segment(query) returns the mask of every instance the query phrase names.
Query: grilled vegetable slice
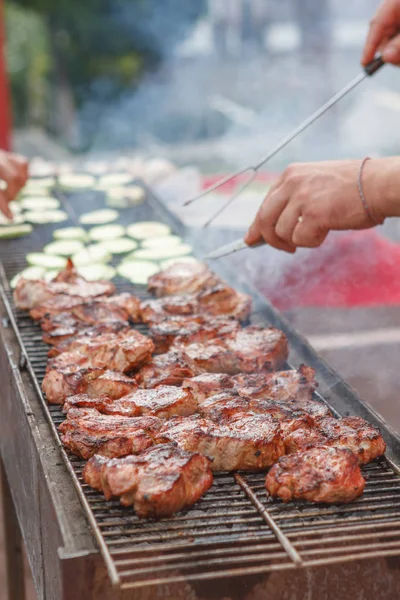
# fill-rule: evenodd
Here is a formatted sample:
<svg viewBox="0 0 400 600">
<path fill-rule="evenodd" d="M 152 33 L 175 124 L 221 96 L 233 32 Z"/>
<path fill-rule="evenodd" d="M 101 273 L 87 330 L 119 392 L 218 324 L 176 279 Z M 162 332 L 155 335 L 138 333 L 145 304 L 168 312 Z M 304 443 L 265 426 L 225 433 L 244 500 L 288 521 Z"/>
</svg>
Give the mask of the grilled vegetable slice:
<svg viewBox="0 0 400 600">
<path fill-rule="evenodd" d="M 81 224 L 90 225 L 97 225 L 114 222 L 113 221 L 117 220 L 119 215 L 118 211 L 111 209 L 100 209 L 102 210 L 91 211 L 93 212 L 83 214 L 79 219 Z"/>
<path fill-rule="evenodd" d="M 26 222 L 25 221 L 24 216 L 21 214 L 13 215 L 13 219 L 9 220 L 3 213 L 0 213 L 0 225 L 8 226 L 12 226 L 19 225 Z"/>
<path fill-rule="evenodd" d="M 26 254 L 26 259 L 28 263 L 33 266 L 37 266 L 42 267 L 46 269 L 62 269 L 65 267 L 67 260 L 65 257 L 36 252 Z"/>
<path fill-rule="evenodd" d="M 132 253 L 132 257 L 138 259 L 142 259 L 157 260 L 169 258 L 186 255 L 192 253 L 192 247 L 188 244 L 180 244 L 174 246 L 147 248 L 142 248 Z"/>
<path fill-rule="evenodd" d="M 108 189 L 115 186 L 122 186 L 127 184 L 131 182 L 134 178 L 132 174 L 128 173 L 112 173 L 101 176 L 96 187 L 99 189 Z"/>
<path fill-rule="evenodd" d="M 143 285 L 147 284 L 148 278 L 159 271 L 159 266 L 154 262 L 142 260 L 132 260 L 128 261 L 123 261 L 117 268 L 117 273 L 122 277 L 130 281 L 135 284 Z"/>
<path fill-rule="evenodd" d="M 28 224 L 22 224 L 18 225 L 10 225 L 0 226 L 0 239 L 9 239 L 21 237 L 30 234 L 32 231 L 32 226 Z"/>
<path fill-rule="evenodd" d="M 69 257 L 84 249 L 84 246 L 82 242 L 78 240 L 59 240 L 50 243 L 46 245 L 43 249 L 44 253 L 48 254 L 52 254 L 64 256 L 68 256 Z"/>
<path fill-rule="evenodd" d="M 90 265 L 78 267 L 78 273 L 83 276 L 86 280 L 90 281 L 105 280 L 111 280 L 116 274 L 115 269 L 109 265 L 104 264 L 100 263 L 94 263 Z"/>
<path fill-rule="evenodd" d="M 147 221 L 142 221 L 128 226 L 126 231 L 127 235 L 136 239 L 144 239 L 163 236 L 169 235 L 171 231 L 170 227 L 163 223 Z"/>
<path fill-rule="evenodd" d="M 25 220 L 35 224 L 43 224 L 63 222 L 63 221 L 68 220 L 68 215 L 65 211 L 59 210 L 50 210 L 40 211 L 37 210 L 33 211 L 26 211 L 24 214 Z"/>
<path fill-rule="evenodd" d="M 14 200 L 9 203 L 9 205 L 8 205 L 13 215 L 18 215 L 22 212 L 22 208 L 20 204 L 20 202 Z"/>
<path fill-rule="evenodd" d="M 22 195 L 26 195 L 39 193 L 42 194 L 46 194 L 50 188 L 54 187 L 55 183 L 55 180 L 52 176 L 47 178 L 29 179 L 25 186 L 21 191 Z"/>
<path fill-rule="evenodd" d="M 32 266 L 26 268 L 17 274 L 11 279 L 10 284 L 10 288 L 14 289 L 21 278 L 37 280 L 42 279 L 45 273 L 45 269 L 41 267 L 36 266 Z"/>
<path fill-rule="evenodd" d="M 63 174 L 58 177 L 58 182 L 61 187 L 68 189 L 84 189 L 92 187 L 95 185 L 95 178 L 91 175 L 87 174 L 73 173 L 68 174 Z"/>
<path fill-rule="evenodd" d="M 61 228 L 54 231 L 53 234 L 54 239 L 59 240 L 79 240 L 84 241 L 88 238 L 87 233 L 83 228 L 79 227 L 64 227 L 66 228 Z"/>
<path fill-rule="evenodd" d="M 161 269 L 165 269 L 176 263 L 186 263 L 195 264 L 200 262 L 195 257 L 191 256 L 184 256 L 180 257 L 172 258 L 165 260 L 161 261 Z"/>
<path fill-rule="evenodd" d="M 20 203 L 21 207 L 27 210 L 40 211 L 50 210 L 59 208 L 60 204 L 59 200 L 56 198 L 48 196 L 25 196 Z"/>
<path fill-rule="evenodd" d="M 88 246 L 72 256 L 72 260 L 75 266 L 86 266 L 95 263 L 105 263 L 109 262 L 112 258 L 112 254 L 105 248 L 99 244 L 95 244 Z"/>
<path fill-rule="evenodd" d="M 137 248 L 137 242 L 131 239 L 127 238 L 120 238 L 116 239 L 105 240 L 99 243 L 99 245 L 105 248 L 112 254 L 122 254 L 133 251 Z"/>
<path fill-rule="evenodd" d="M 169 235 L 165 236 L 150 238 L 143 240 L 142 245 L 143 248 L 159 248 L 174 247 L 184 242 L 179 236 L 175 235 Z"/>
<path fill-rule="evenodd" d="M 61 271 L 58 269 L 53 269 L 51 270 L 46 270 L 43 275 L 43 279 L 48 282 L 52 281 L 59 273 Z"/>
<path fill-rule="evenodd" d="M 123 236 L 125 232 L 124 226 L 116 224 L 108 225 L 96 227 L 92 228 L 89 232 L 89 238 L 95 241 L 115 240 Z"/>
</svg>

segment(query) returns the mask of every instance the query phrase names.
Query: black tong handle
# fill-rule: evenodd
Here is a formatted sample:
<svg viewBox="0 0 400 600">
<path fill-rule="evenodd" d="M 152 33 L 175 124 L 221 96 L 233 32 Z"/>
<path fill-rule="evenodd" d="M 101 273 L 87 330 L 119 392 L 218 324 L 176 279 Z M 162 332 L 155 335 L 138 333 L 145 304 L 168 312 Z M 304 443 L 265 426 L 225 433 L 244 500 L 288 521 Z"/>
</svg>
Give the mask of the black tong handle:
<svg viewBox="0 0 400 600">
<path fill-rule="evenodd" d="M 370 76 L 377 72 L 385 63 L 381 57 L 376 57 L 378 58 L 373 59 L 369 64 L 364 67 L 364 70 L 367 75 Z"/>
</svg>

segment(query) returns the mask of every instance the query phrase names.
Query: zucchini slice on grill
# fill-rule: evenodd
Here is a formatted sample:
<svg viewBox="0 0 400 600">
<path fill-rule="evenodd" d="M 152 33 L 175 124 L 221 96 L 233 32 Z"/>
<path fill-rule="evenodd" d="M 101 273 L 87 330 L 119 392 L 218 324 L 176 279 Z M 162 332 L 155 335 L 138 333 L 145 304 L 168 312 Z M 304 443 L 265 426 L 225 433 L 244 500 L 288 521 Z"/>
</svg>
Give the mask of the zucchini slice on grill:
<svg viewBox="0 0 400 600">
<path fill-rule="evenodd" d="M 99 263 L 103 264 L 109 262 L 112 258 L 112 254 L 104 247 L 99 244 L 92 244 L 81 250 L 72 256 L 72 260 L 75 266 L 86 266 L 90 265 L 94 263 L 99 264 Z"/>
<path fill-rule="evenodd" d="M 117 219 L 118 219 L 119 215 L 118 211 L 113 209 L 102 209 L 83 214 L 79 219 L 79 223 L 87 225 L 99 225 L 109 223 L 111 223 Z"/>
<path fill-rule="evenodd" d="M 170 258 L 186 255 L 192 253 L 192 247 L 188 244 L 178 244 L 180 245 L 175 245 L 164 247 L 142 248 L 132 253 L 132 257 L 137 259 L 160 260 Z"/>
<path fill-rule="evenodd" d="M 86 241 L 87 237 L 87 232 L 83 228 L 79 227 L 64 227 L 54 231 L 53 234 L 54 239 L 59 240 L 77 240 Z"/>
<path fill-rule="evenodd" d="M 68 219 L 68 215 L 64 210 L 43 210 L 42 211 L 36 210 L 26 211 L 24 214 L 25 220 L 35 224 L 45 224 L 62 222 Z"/>
<path fill-rule="evenodd" d="M 137 248 L 137 244 L 134 240 L 129 238 L 121 237 L 121 238 L 106 240 L 99 242 L 99 245 L 103 247 L 112 254 L 124 254 L 132 251 Z"/>
<path fill-rule="evenodd" d="M 10 284 L 10 288 L 14 289 L 21 278 L 34 280 L 38 280 L 43 278 L 46 270 L 42 267 L 36 266 L 31 266 L 26 268 L 17 274 L 11 279 Z"/>
<path fill-rule="evenodd" d="M 60 201 L 56 198 L 49 196 L 24 196 L 20 202 L 20 205 L 23 209 L 35 211 L 44 211 L 50 209 L 58 209 L 60 205 Z"/>
<path fill-rule="evenodd" d="M 144 239 L 163 236 L 169 235 L 171 232 L 171 228 L 167 225 L 163 223 L 157 222 L 147 221 L 143 221 L 128 226 L 126 231 L 127 235 L 136 239 Z"/>
<path fill-rule="evenodd" d="M 78 273 L 83 276 L 86 280 L 90 281 L 105 280 L 110 280 L 116 275 L 116 271 L 112 266 L 100 263 L 91 263 L 93 264 L 78 267 Z"/>
<path fill-rule="evenodd" d="M 84 244 L 79 240 L 57 240 L 46 245 L 43 249 L 44 253 L 52 255 L 71 256 L 79 252 L 84 249 Z"/>
<path fill-rule="evenodd" d="M 159 271 L 159 266 L 154 262 L 142 260 L 132 260 L 128 261 L 123 261 L 117 268 L 117 274 L 135 284 L 146 285 L 149 277 L 153 275 Z"/>
<path fill-rule="evenodd" d="M 0 226 L 0 239 L 11 239 L 20 237 L 28 235 L 32 232 L 32 226 L 28 224 L 23 224 L 15 225 L 9 224 L 11 225 Z"/>
<path fill-rule="evenodd" d="M 29 265 L 41 267 L 45 269 L 63 269 L 67 263 L 67 259 L 65 257 L 59 256 L 36 252 L 26 254 L 26 259 Z"/>
<path fill-rule="evenodd" d="M 101 242 L 107 240 L 115 240 L 124 236 L 125 230 L 122 225 L 115 224 L 111 224 L 102 226 L 94 227 L 89 231 L 89 235 L 90 239 L 94 241 Z"/>
</svg>

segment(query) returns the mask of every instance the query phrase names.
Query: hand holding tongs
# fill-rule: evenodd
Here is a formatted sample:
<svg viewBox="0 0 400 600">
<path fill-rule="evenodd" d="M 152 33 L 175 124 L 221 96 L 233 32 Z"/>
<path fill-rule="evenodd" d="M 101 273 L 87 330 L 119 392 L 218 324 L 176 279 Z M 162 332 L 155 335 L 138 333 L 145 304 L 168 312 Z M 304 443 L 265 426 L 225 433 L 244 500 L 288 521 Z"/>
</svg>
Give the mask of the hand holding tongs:
<svg viewBox="0 0 400 600">
<path fill-rule="evenodd" d="M 381 57 L 377 57 L 365 67 L 363 71 L 315 112 L 298 126 L 295 130 L 290 133 L 269 152 L 258 164 L 244 168 L 209 187 L 196 197 L 192 198 L 185 202 L 184 206 L 189 205 L 209 193 L 217 189 L 226 183 L 245 173 L 250 173 L 251 175 L 247 181 L 243 184 L 213 216 L 206 224 L 205 226 L 209 225 L 212 221 L 228 207 L 253 180 L 258 170 L 288 144 L 330 109 L 334 105 L 366 78 L 372 75 L 384 65 L 384 61 Z M 208 259 L 216 259 L 249 247 L 243 240 L 239 240 L 222 247 L 211 253 L 204 258 Z M 264 244 L 261 242 L 251 248 Z"/>
</svg>

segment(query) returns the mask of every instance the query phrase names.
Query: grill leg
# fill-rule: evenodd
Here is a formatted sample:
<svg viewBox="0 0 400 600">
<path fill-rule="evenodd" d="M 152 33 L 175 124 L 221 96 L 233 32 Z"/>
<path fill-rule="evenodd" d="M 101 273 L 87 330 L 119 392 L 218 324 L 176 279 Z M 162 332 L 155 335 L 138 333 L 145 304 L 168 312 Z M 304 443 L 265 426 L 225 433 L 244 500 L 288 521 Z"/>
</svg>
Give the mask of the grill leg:
<svg viewBox="0 0 400 600">
<path fill-rule="evenodd" d="M 7 580 L 6 589 L 7 593 L 6 598 L 9 600 L 25 600 L 25 585 L 23 555 L 23 543 L 19 526 L 6 475 L 1 458 L 0 459 L 0 469 L 1 487 L 4 527 L 4 540 L 6 571 Z"/>
</svg>

